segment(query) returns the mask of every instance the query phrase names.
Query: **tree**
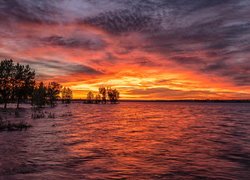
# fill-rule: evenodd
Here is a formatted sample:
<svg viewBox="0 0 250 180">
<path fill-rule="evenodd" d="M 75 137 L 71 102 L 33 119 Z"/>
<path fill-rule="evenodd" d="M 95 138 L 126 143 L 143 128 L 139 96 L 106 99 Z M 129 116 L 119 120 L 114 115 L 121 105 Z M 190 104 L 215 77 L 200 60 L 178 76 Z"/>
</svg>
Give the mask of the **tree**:
<svg viewBox="0 0 250 180">
<path fill-rule="evenodd" d="M 34 105 L 40 108 L 44 106 L 45 106 L 46 102 L 46 94 L 47 96 L 46 92 L 47 90 L 46 85 L 45 87 L 42 81 L 39 85 L 40 86 L 35 87 L 33 92 L 32 105 Z"/>
<path fill-rule="evenodd" d="M 13 60 L 9 59 L 11 60 L 5 60 L 1 61 L 0 66 L 0 95 L 2 100 L 4 104 L 4 108 L 6 109 L 7 108 L 7 104 L 9 101 L 13 92 L 14 76 L 14 72 L 15 66 L 13 62 Z"/>
<path fill-rule="evenodd" d="M 92 91 L 89 91 L 87 95 L 87 103 L 93 103 L 94 97 L 94 95 Z"/>
<path fill-rule="evenodd" d="M 109 88 L 107 88 L 107 92 L 109 93 L 107 93 L 111 104 L 114 104 L 118 102 L 119 98 L 119 91 L 115 89 Z"/>
<path fill-rule="evenodd" d="M 32 93 L 35 83 L 35 71 L 31 69 L 27 64 L 27 66 L 21 65 L 18 63 L 15 65 L 12 59 L 9 60 L 5 60 L 1 61 L 0 66 L 0 96 L 4 104 L 4 108 L 7 108 L 7 103 L 11 100 L 16 100 L 17 104 L 17 108 L 19 108 L 19 105 L 21 100 L 25 100 L 32 95 Z"/>
<path fill-rule="evenodd" d="M 105 87 L 100 87 L 99 90 L 100 95 L 101 93 L 102 99 L 102 103 L 105 104 L 107 103 L 107 92 Z"/>
<path fill-rule="evenodd" d="M 101 98 L 100 94 L 98 94 L 95 96 L 95 100 L 96 104 L 102 103 L 101 102 Z"/>
<path fill-rule="evenodd" d="M 47 88 L 47 96 L 50 106 L 53 107 L 55 106 L 55 102 L 58 100 L 60 96 L 59 96 L 61 89 L 61 85 L 58 83 L 54 82 L 50 82 Z"/>
<path fill-rule="evenodd" d="M 30 68 L 29 65 L 23 66 L 25 65 L 20 65 L 18 62 L 16 66 L 15 65 L 14 82 L 14 88 L 13 90 L 14 96 L 17 102 L 17 108 L 19 108 L 20 101 L 28 99 L 28 97 L 30 97 L 34 88 L 35 82 L 35 71 Z"/>
<path fill-rule="evenodd" d="M 73 97 L 73 94 L 71 89 L 69 88 L 64 87 L 61 92 L 62 96 L 62 102 L 65 103 L 69 104 L 71 101 Z"/>
</svg>

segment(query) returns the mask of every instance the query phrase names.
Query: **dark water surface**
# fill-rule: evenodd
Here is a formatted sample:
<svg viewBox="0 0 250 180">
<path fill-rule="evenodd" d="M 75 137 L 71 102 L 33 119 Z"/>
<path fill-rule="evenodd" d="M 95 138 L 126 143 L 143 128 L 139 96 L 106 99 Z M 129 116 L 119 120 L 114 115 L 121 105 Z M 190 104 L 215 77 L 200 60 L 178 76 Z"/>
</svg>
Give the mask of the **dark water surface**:
<svg viewBox="0 0 250 180">
<path fill-rule="evenodd" d="M 31 113 L 29 109 L 25 111 L 23 119 L 32 123 L 33 127 L 26 131 L 6 132 L 0 132 L 0 179 L 117 179 L 121 178 L 128 179 L 250 179 L 250 104 L 238 103 L 162 103 L 124 102 L 117 105 L 91 105 L 74 103 L 66 107 L 62 105 L 52 109 L 45 109 L 45 111 L 52 111 L 56 114 L 56 119 L 39 119 L 31 120 Z"/>
</svg>

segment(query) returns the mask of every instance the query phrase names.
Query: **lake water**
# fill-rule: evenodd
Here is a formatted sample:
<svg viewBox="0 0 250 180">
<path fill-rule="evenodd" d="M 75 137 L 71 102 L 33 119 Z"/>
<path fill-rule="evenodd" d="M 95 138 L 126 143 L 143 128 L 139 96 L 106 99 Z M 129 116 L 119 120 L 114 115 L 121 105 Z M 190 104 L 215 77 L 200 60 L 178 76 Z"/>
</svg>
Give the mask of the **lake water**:
<svg viewBox="0 0 250 180">
<path fill-rule="evenodd" d="M 31 110 L 27 109 L 21 113 L 20 118 L 28 121 L 34 126 L 26 131 L 0 132 L 0 179 L 129 179 L 249 179 L 250 175 L 250 104 L 242 103 L 197 103 L 123 102 L 116 105 L 95 105 L 75 103 L 68 106 L 62 105 L 52 109 L 46 108 L 43 111 L 55 113 L 55 119 L 31 119 Z"/>
</svg>

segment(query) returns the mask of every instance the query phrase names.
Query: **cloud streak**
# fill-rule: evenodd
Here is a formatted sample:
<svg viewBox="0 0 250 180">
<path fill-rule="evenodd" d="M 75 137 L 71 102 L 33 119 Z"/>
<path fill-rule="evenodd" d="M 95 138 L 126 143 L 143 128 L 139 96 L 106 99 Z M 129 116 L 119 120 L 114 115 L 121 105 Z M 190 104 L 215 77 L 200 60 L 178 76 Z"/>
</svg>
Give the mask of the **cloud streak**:
<svg viewBox="0 0 250 180">
<path fill-rule="evenodd" d="M 51 36 L 43 38 L 42 41 L 43 42 L 48 45 L 65 47 L 66 48 L 81 48 L 85 49 L 94 50 L 103 49 L 105 46 L 105 42 L 100 39 L 96 38 L 84 37 L 67 38 L 61 36 L 53 35 L 55 36 Z"/>
</svg>

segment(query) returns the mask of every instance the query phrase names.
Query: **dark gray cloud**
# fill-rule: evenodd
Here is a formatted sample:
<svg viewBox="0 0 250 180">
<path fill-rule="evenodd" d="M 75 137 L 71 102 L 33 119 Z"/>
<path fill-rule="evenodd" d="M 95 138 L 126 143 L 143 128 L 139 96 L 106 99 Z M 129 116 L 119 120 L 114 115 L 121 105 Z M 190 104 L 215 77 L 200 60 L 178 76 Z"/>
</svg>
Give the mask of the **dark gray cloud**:
<svg viewBox="0 0 250 180">
<path fill-rule="evenodd" d="M 13 22 L 24 23 L 28 23 L 39 24 L 44 23 L 49 24 L 56 23 L 56 17 L 61 15 L 60 11 L 53 6 L 53 2 L 45 0 L 44 1 L 38 0 L 39 1 L 23 0 L 1 0 L 0 3 L 0 19 L 2 23 L 5 22 L 9 23 Z"/>
<path fill-rule="evenodd" d="M 224 61 L 219 61 L 217 62 L 216 62 L 212 64 L 206 66 L 203 70 L 207 72 L 211 72 L 221 70 L 228 67 L 227 63 L 226 65 Z"/>
<path fill-rule="evenodd" d="M 125 9 L 127 10 L 122 10 L 106 12 L 93 17 L 89 17 L 81 21 L 78 22 L 83 23 L 84 23 L 101 28 L 102 28 L 107 31 L 114 34 L 137 32 L 145 32 L 157 30 L 159 28 L 158 25 L 157 19 L 152 18 L 149 14 L 139 13 L 141 12 Z"/>
<path fill-rule="evenodd" d="M 172 3 L 173 10 L 170 14 L 172 13 L 172 18 L 167 18 L 168 22 L 164 22 L 164 17 L 162 20 L 162 29 L 158 32 L 147 34 L 149 43 L 141 47 L 148 52 L 158 52 L 167 57 L 173 57 L 169 59 L 175 62 L 180 66 L 188 68 L 196 71 L 200 73 L 205 73 L 219 75 L 232 80 L 237 85 L 250 85 L 249 76 L 250 67 L 246 64 L 250 64 L 250 53 L 249 49 L 250 45 L 250 20 L 247 18 L 250 10 L 250 6 L 249 2 L 245 1 L 194 1 L 188 4 L 187 1 L 181 1 L 181 4 L 176 4 Z M 199 53 L 203 53 L 202 57 Z"/>
<path fill-rule="evenodd" d="M 43 42 L 46 44 L 52 45 L 65 47 L 68 48 L 81 48 L 85 49 L 94 50 L 103 49 L 106 45 L 106 43 L 101 39 L 97 37 L 87 37 L 89 36 L 81 37 L 64 37 L 55 35 L 53 36 L 42 38 L 42 42 Z"/>
<path fill-rule="evenodd" d="M 205 72 L 207 74 L 215 74 L 221 77 L 229 77 L 234 81 L 236 85 L 241 86 L 249 86 L 250 78 L 250 65 L 247 61 L 247 63 L 240 62 L 242 63 L 238 63 L 228 64 L 232 62 L 221 60 L 208 65 L 201 69 L 201 71 Z M 234 65 L 235 64 L 237 65 Z"/>
<path fill-rule="evenodd" d="M 197 57 L 192 57 L 180 56 L 177 56 L 173 57 L 170 59 L 180 64 L 181 65 L 185 65 L 190 66 L 188 65 L 200 66 L 205 64 L 205 63 L 201 58 Z"/>
<path fill-rule="evenodd" d="M 91 67 L 84 65 L 80 64 L 63 62 L 58 60 L 49 60 L 39 59 L 39 61 L 25 60 L 21 62 L 29 64 L 36 69 L 41 72 L 44 70 L 46 70 L 46 74 L 48 72 L 54 72 L 59 73 L 58 75 L 72 74 L 76 74 L 78 73 L 90 75 L 98 75 L 103 74 L 102 72 L 95 69 Z"/>
</svg>

